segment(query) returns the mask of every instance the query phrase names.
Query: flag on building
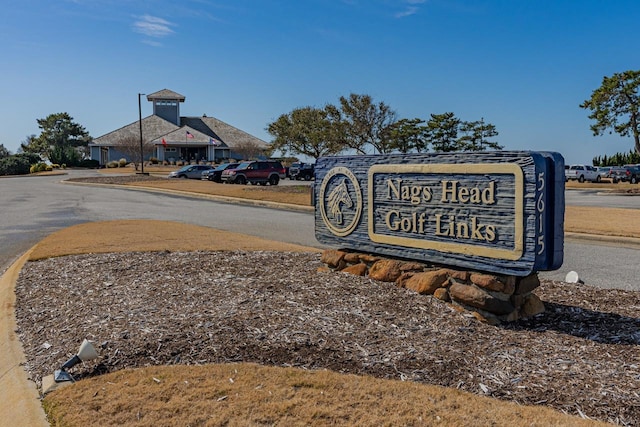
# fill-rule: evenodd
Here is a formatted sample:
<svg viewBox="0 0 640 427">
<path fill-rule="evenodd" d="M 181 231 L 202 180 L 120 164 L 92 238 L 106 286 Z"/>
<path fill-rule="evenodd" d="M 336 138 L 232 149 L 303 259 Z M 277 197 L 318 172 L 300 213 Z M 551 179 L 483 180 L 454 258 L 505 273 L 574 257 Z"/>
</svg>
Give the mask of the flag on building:
<svg viewBox="0 0 640 427">
<path fill-rule="evenodd" d="M 214 138 L 210 137 L 210 139 L 209 143 L 215 146 L 221 145 L 219 144 L 222 143 L 218 140 Z"/>
<path fill-rule="evenodd" d="M 165 138 L 162 138 L 161 142 L 163 146 L 166 146 L 167 144 Z"/>
<path fill-rule="evenodd" d="M 186 131 L 186 137 L 189 138 L 194 138 L 194 136 L 188 131 Z"/>
</svg>

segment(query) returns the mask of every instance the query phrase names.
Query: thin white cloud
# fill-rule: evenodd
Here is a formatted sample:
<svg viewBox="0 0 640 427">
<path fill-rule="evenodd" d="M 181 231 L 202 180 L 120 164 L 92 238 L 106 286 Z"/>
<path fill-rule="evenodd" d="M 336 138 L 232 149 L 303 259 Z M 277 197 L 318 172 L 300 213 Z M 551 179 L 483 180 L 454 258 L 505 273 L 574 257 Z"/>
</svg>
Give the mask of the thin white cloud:
<svg viewBox="0 0 640 427">
<path fill-rule="evenodd" d="M 161 18 L 148 15 L 144 15 L 132 25 L 134 31 L 150 37 L 161 38 L 174 33 L 174 31 L 170 27 L 175 25 Z"/>
<path fill-rule="evenodd" d="M 397 18 L 401 18 L 413 15 L 418 12 L 419 8 L 412 6 L 409 7 L 405 8 L 406 9 L 400 12 L 399 12 L 394 15 Z"/>
<path fill-rule="evenodd" d="M 153 40 L 147 39 L 143 40 L 142 39 L 142 43 L 155 47 L 161 47 L 163 46 L 162 43 Z"/>
<path fill-rule="evenodd" d="M 429 0 L 403 0 L 403 3 L 407 4 L 403 11 L 399 12 L 394 15 L 397 18 L 401 18 L 409 16 L 416 14 L 420 10 L 419 6 L 425 4 Z"/>
</svg>

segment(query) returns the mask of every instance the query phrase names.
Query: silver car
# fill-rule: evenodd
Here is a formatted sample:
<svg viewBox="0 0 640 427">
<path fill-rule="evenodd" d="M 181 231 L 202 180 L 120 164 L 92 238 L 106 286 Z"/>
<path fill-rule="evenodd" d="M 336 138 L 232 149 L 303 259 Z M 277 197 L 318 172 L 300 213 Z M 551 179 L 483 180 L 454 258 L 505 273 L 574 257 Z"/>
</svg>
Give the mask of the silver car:
<svg viewBox="0 0 640 427">
<path fill-rule="evenodd" d="M 213 167 L 209 165 L 187 165 L 177 170 L 170 172 L 167 178 L 185 178 L 196 179 L 200 180 L 202 172 L 208 170 L 213 169 Z"/>
</svg>

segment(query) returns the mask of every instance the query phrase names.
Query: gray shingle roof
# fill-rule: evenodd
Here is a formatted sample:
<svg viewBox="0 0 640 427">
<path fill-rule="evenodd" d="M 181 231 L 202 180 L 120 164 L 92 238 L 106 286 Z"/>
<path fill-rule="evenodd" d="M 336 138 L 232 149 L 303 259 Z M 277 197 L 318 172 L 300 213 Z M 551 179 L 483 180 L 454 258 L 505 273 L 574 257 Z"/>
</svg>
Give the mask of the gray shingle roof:
<svg viewBox="0 0 640 427">
<path fill-rule="evenodd" d="M 150 141 L 160 137 L 180 128 L 174 124 L 155 115 L 152 115 L 142 119 L 143 137 L 143 141 Z M 123 140 L 127 138 L 134 137 L 139 138 L 139 120 L 130 124 L 94 139 L 90 145 L 101 146 L 116 146 Z"/>
<path fill-rule="evenodd" d="M 213 117 L 181 117 L 181 124 L 192 128 L 221 141 L 227 146 L 231 148 L 245 145 L 248 143 L 264 149 L 269 147 L 268 143 L 252 135 Z"/>
<path fill-rule="evenodd" d="M 164 138 L 167 144 L 176 145 L 197 145 L 199 146 L 210 143 L 210 136 L 199 131 L 189 126 L 183 126 L 166 134 L 159 136 L 151 141 L 155 144 L 162 143 L 162 139 Z M 194 137 L 188 137 L 187 132 L 188 132 Z"/>
<path fill-rule="evenodd" d="M 176 100 L 180 102 L 185 102 L 185 96 L 177 93 L 173 91 L 166 89 L 161 90 L 151 94 L 147 95 L 147 100 L 152 101 L 156 99 L 169 100 Z"/>
</svg>

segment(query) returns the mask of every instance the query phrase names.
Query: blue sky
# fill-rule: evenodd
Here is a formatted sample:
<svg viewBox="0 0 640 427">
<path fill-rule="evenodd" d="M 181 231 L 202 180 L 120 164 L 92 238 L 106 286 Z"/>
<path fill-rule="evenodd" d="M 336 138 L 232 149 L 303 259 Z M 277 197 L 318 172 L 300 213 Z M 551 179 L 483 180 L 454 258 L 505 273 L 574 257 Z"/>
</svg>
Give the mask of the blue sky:
<svg viewBox="0 0 640 427">
<path fill-rule="evenodd" d="M 258 0 L 22 0 L 18 2 L 1 0 L 0 43 L 2 47 L 0 82 L 0 142 L 14 153 L 27 135 L 41 133 L 35 120 L 56 112 L 67 112 L 95 138 L 138 119 L 137 95 L 168 88 L 186 96 L 181 115 L 211 115 L 269 142 L 266 125 L 297 107 L 338 104 L 340 95 L 366 94 L 389 105 L 400 118 L 428 118 L 431 113 L 453 112 L 461 120 L 492 122 L 500 133 L 496 140 L 508 150 L 551 150 L 561 152 L 568 163 L 590 162 L 593 156 L 631 150 L 633 140 L 615 135 L 592 137 L 588 112 L 577 107 L 600 85 L 604 76 L 639 68 L 637 33 L 640 2 L 633 0 Z M 151 104 L 143 100 L 143 116 L 151 115 Z"/>
</svg>

